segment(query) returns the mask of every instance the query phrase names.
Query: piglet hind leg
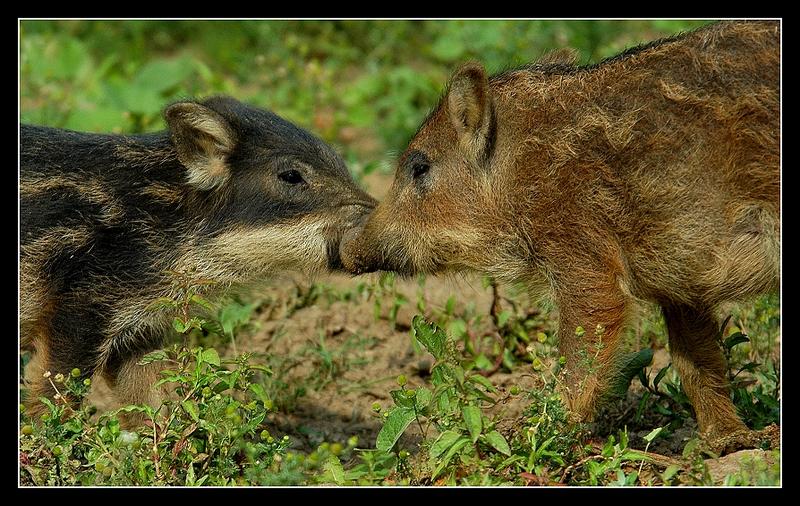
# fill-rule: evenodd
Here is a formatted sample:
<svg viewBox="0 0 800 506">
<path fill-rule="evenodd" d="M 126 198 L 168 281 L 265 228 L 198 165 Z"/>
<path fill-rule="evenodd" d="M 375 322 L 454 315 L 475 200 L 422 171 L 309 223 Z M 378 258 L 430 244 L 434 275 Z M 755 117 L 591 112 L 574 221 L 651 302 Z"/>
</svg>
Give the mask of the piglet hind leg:
<svg viewBox="0 0 800 506">
<path fill-rule="evenodd" d="M 50 321 L 36 326 L 33 337 L 34 357 L 26 372 L 28 387 L 25 398 L 25 411 L 30 418 L 37 419 L 49 409 L 39 398 L 46 398 L 55 403 L 65 403 L 72 409 L 77 409 L 81 401 L 72 397 L 58 378 L 59 374 L 66 378 L 77 368 L 80 372 L 78 380 L 92 377 L 97 367 L 98 359 L 97 350 L 104 337 L 100 331 L 87 331 L 79 327 L 81 322 L 92 322 L 99 326 L 100 319 L 99 314 L 90 304 L 80 307 L 76 300 L 66 298 L 54 311 Z"/>
<path fill-rule="evenodd" d="M 779 429 L 773 425 L 761 431 L 750 430 L 741 420 L 731 399 L 726 362 L 721 348 L 717 341 L 720 323 L 711 309 L 677 305 L 663 306 L 663 312 L 668 330 L 672 362 L 679 374 L 685 391 L 694 408 L 700 432 L 709 450 L 722 454 L 745 448 L 760 447 L 767 441 L 773 448 L 779 444 Z"/>
<path fill-rule="evenodd" d="M 75 367 L 81 371 L 81 379 L 91 377 L 94 370 L 94 363 L 82 354 L 65 352 L 54 348 L 45 340 L 37 341 L 34 357 L 27 367 L 26 373 L 25 412 L 30 419 L 37 420 L 50 409 L 39 399 L 44 398 L 56 404 L 67 403 L 71 409 L 79 408 L 79 402 L 71 397 L 58 379 L 59 374 L 65 377 L 69 376 Z"/>
</svg>

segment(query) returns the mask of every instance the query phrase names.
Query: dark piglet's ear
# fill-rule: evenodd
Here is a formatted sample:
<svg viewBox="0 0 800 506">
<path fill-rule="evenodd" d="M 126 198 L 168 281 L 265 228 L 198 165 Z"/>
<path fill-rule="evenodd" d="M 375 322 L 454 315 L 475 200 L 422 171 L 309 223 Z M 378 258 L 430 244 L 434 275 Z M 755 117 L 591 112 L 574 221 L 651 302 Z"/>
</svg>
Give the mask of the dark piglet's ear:
<svg viewBox="0 0 800 506">
<path fill-rule="evenodd" d="M 447 99 L 447 106 L 450 119 L 458 133 L 459 139 L 463 146 L 477 155 L 486 149 L 487 142 L 493 127 L 492 106 L 487 76 L 484 68 L 479 62 L 469 62 L 458 69 L 451 79 Z"/>
<path fill-rule="evenodd" d="M 164 115 L 170 129 L 179 160 L 187 169 L 189 183 L 202 190 L 209 190 L 224 184 L 230 176 L 230 170 L 227 164 L 227 157 L 234 149 L 236 142 L 235 135 L 229 124 L 220 114 L 209 108 L 195 102 L 178 102 L 166 108 Z"/>
</svg>

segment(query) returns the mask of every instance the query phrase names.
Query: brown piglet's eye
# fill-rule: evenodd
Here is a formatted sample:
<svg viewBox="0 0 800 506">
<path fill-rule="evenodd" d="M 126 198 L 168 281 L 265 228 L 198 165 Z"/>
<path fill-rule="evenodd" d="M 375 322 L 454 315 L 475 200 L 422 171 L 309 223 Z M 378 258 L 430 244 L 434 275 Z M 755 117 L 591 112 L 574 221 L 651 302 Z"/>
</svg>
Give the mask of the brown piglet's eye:
<svg viewBox="0 0 800 506">
<path fill-rule="evenodd" d="M 412 169 L 412 174 L 414 179 L 418 179 L 428 173 L 430 169 L 430 164 L 422 162 L 418 162 L 413 164 Z"/>
<path fill-rule="evenodd" d="M 281 180 L 289 184 L 294 185 L 299 184 L 305 182 L 302 176 L 299 171 L 292 169 L 279 173 L 278 176 Z"/>
</svg>

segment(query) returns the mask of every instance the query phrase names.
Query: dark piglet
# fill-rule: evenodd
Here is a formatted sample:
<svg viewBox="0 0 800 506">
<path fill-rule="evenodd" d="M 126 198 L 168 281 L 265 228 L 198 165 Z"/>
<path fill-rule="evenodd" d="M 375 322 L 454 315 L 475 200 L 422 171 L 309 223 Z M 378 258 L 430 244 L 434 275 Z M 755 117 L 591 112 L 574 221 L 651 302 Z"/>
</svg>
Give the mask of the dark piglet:
<svg viewBox="0 0 800 506">
<path fill-rule="evenodd" d="M 342 235 L 374 207 L 375 201 L 356 186 L 339 154 L 319 139 L 274 114 L 223 96 L 198 102 L 188 101 L 171 104 L 164 113 L 169 130 L 158 133 L 132 136 L 89 134 L 28 125 L 21 126 L 20 221 L 20 327 L 23 347 L 35 349 L 39 372 L 33 374 L 27 401 L 30 414 L 40 413 L 43 407 L 36 398 L 54 393 L 40 372 L 67 373 L 78 367 L 87 378 L 99 370 L 113 385 L 121 402 L 158 404 L 161 393 L 151 387 L 160 364 L 136 366 L 138 358 L 161 345 L 174 315 L 148 307 L 158 298 L 175 296 L 174 278 L 165 271 L 191 272 L 193 277 L 214 281 L 203 295 L 221 294 L 283 271 L 313 272 L 340 269 L 339 242 Z"/>
</svg>

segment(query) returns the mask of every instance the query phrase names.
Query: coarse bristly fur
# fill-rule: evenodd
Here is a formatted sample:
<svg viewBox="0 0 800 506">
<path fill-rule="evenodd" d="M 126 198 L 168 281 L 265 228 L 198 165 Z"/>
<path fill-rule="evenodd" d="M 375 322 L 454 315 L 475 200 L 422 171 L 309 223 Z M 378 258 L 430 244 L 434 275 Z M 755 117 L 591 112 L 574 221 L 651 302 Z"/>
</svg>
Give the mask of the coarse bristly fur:
<svg viewBox="0 0 800 506">
<path fill-rule="evenodd" d="M 668 328 L 671 357 L 694 408 L 701 431 L 712 438 L 746 429 L 730 400 L 724 358 L 714 338 L 720 326 L 716 311 L 720 303 L 774 290 L 779 284 L 780 228 L 780 92 L 780 23 L 775 21 L 715 23 L 685 34 L 641 46 L 589 67 L 574 67 L 574 54 L 549 55 L 545 61 L 487 78 L 482 64 L 469 62 L 457 70 L 441 103 L 424 123 L 399 160 L 394 185 L 360 232 L 351 231 L 342 243 L 342 261 L 352 273 L 381 269 L 412 273 L 475 269 L 507 281 L 524 281 L 533 287 L 545 284 L 559 309 L 560 351 L 567 357 L 566 399 L 576 419 L 590 420 L 614 371 L 620 335 L 636 298 L 660 303 Z M 580 357 L 597 357 L 591 374 Z M 575 335 L 578 325 L 588 330 L 582 338 Z M 604 329 L 600 339 L 591 330 L 599 326 Z"/>
<path fill-rule="evenodd" d="M 22 347 L 35 349 L 35 368 L 27 398 L 28 412 L 36 416 L 44 408 L 37 398 L 54 393 L 40 371 L 68 373 L 78 367 L 85 377 L 102 371 L 124 403 L 158 402 L 158 394 L 152 390 L 154 367 L 136 366 L 138 358 L 162 344 L 173 315 L 149 307 L 157 298 L 177 295 L 173 277 L 166 271 L 176 271 L 214 282 L 205 294 L 212 297 L 283 271 L 313 272 L 340 268 L 339 239 L 374 207 L 375 202 L 355 184 L 340 156 L 321 140 L 272 113 L 223 96 L 200 101 L 183 101 L 168 106 L 164 113 L 169 129 L 160 133 L 131 136 L 90 134 L 22 124 L 20 139 L 20 326 Z"/>
</svg>

